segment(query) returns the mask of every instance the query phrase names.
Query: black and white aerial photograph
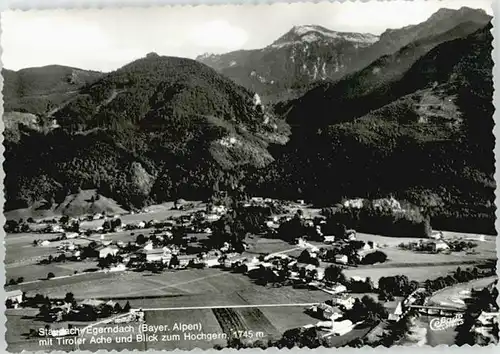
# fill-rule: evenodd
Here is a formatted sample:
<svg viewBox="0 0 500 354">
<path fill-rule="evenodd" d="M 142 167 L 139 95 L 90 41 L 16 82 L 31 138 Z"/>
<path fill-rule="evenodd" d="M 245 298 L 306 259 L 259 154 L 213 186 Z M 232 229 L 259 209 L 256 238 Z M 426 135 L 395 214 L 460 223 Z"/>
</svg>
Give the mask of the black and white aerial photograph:
<svg viewBox="0 0 500 354">
<path fill-rule="evenodd" d="M 431 0 L 425 1 L 286 3 L 269 4 L 84 8 L 4 11 L 1 20 L 3 94 L 5 301 L 7 351 L 150 350 L 248 348 L 316 348 L 463 345 L 498 345 L 500 314 L 497 301 L 495 189 L 492 4 L 490 0 Z"/>
</svg>

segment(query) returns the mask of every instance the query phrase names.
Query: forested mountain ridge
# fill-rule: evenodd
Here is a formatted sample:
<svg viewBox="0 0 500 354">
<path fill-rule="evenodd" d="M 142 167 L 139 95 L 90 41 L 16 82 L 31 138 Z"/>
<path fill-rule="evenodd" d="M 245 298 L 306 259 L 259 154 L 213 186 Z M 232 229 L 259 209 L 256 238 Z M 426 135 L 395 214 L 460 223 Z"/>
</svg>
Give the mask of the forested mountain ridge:
<svg viewBox="0 0 500 354">
<path fill-rule="evenodd" d="M 58 200 L 79 189 L 98 188 L 101 194 L 114 196 L 124 206 L 140 206 L 149 201 L 174 197 L 179 194 L 208 197 L 217 179 L 223 185 L 229 172 L 237 166 L 248 164 L 258 167 L 266 166 L 273 160 L 267 149 L 268 142 L 285 142 L 287 134 L 286 127 L 267 113 L 257 96 L 204 65 L 189 59 L 150 55 L 131 63 L 85 87 L 62 108 L 53 115 L 60 127 L 45 133 L 26 128 L 19 141 L 6 141 L 7 208 L 26 206 L 41 198 Z M 232 184 L 232 177 L 227 177 Z"/>
<path fill-rule="evenodd" d="M 95 81 L 103 75 L 101 72 L 80 69 L 66 66 L 56 65 L 42 66 L 44 67 L 28 68 L 15 71 L 6 69 L 2 69 L 2 73 L 4 80 L 3 95 L 5 112 L 18 111 L 35 114 L 44 114 L 58 106 L 68 99 L 82 87 Z"/>
<path fill-rule="evenodd" d="M 258 175 L 247 185 L 255 194 L 264 189 L 281 198 L 308 198 L 324 205 L 344 197 L 375 197 L 391 194 L 429 208 L 436 227 L 465 229 L 471 231 L 494 233 L 494 181 L 492 79 L 493 62 L 491 56 L 492 45 L 491 24 L 464 38 L 459 38 L 440 44 L 419 59 L 408 69 L 398 75 L 399 79 L 365 86 L 346 99 L 329 93 L 328 90 L 337 90 L 338 86 L 329 86 L 321 93 L 311 91 L 293 103 L 296 111 L 290 110 L 288 118 L 292 126 L 291 139 L 287 145 L 271 150 L 277 162 L 267 169 L 266 176 Z M 354 83 L 346 79 L 336 84 L 351 88 L 366 81 L 356 79 L 363 71 L 353 75 Z M 297 111 L 311 113 L 300 120 L 295 115 Z M 371 72 L 373 68 L 368 67 L 365 71 Z"/>
</svg>

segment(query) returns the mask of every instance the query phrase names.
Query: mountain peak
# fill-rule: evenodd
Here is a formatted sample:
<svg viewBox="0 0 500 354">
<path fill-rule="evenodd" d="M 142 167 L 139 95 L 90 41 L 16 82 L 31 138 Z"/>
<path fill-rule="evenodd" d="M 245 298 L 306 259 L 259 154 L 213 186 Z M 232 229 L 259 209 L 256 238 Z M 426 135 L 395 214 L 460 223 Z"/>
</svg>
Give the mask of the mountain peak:
<svg viewBox="0 0 500 354">
<path fill-rule="evenodd" d="M 270 45 L 273 47 L 280 47 L 293 44 L 317 42 L 320 41 L 327 41 L 329 42 L 342 40 L 347 41 L 354 42 L 359 45 L 368 45 L 372 44 L 378 40 L 378 36 L 372 34 L 366 33 L 337 32 L 318 25 L 298 25 L 291 27 L 293 28 Z"/>
<path fill-rule="evenodd" d="M 475 9 L 468 7 L 464 6 L 459 9 L 455 9 L 443 8 L 440 9 L 432 15 L 429 19 L 431 21 L 440 21 L 445 20 L 450 17 L 474 16 L 481 18 L 485 17 L 489 17 L 489 16 L 484 9 Z"/>
</svg>

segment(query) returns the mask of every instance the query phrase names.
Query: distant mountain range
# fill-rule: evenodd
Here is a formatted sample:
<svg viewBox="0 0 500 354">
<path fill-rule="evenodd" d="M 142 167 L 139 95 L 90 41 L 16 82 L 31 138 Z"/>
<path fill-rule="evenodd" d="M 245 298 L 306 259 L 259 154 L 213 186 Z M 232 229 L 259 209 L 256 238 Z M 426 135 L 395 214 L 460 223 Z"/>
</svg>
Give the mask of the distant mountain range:
<svg viewBox="0 0 500 354">
<path fill-rule="evenodd" d="M 441 9 L 424 22 L 399 29 L 387 29 L 380 37 L 372 34 L 335 32 L 320 26 L 309 25 L 305 26 L 296 26 L 273 43 L 265 48 L 253 50 L 243 50 L 217 55 L 206 54 L 197 58 L 197 60 L 212 67 L 241 85 L 259 93 L 266 102 L 293 97 L 305 92 L 314 82 L 326 80 L 334 81 L 363 68 L 382 56 L 392 54 L 414 42 L 425 41 L 430 37 L 435 38 L 434 45 L 452 38 L 444 35 L 458 26 L 464 25 L 462 35 L 469 34 L 486 25 L 492 18 L 483 11 L 465 7 L 458 10 Z M 413 54 L 423 55 L 425 51 Z"/>
<path fill-rule="evenodd" d="M 25 208 L 44 200 L 54 207 L 82 189 L 96 189 L 98 194 L 115 200 L 124 207 L 134 207 L 179 198 L 208 198 L 218 190 L 239 190 L 251 194 L 290 199 L 305 199 L 320 206 L 334 204 L 344 197 L 374 197 L 392 195 L 419 205 L 429 213 L 436 228 L 495 234 L 492 79 L 492 42 L 490 18 L 484 11 L 463 8 L 459 10 L 442 9 L 421 24 L 386 31 L 379 37 L 369 34 L 335 32 L 319 26 L 297 26 L 264 49 L 198 57 L 197 61 L 182 58 L 162 57 L 152 53 L 109 74 L 96 73 L 61 67 L 26 69 L 33 76 L 5 71 L 6 122 L 5 161 L 6 209 Z"/>
</svg>

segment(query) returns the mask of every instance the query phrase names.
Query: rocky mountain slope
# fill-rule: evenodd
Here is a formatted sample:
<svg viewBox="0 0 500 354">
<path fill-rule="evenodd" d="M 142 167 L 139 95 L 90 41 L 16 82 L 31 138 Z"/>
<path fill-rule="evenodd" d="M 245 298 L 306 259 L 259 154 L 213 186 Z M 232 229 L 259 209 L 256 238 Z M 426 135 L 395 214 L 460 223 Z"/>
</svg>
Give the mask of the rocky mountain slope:
<svg viewBox="0 0 500 354">
<path fill-rule="evenodd" d="M 368 47 L 378 40 L 377 36 L 370 34 L 335 32 L 321 26 L 308 25 L 294 27 L 270 45 L 262 49 L 237 51 L 220 55 L 206 55 L 198 57 L 197 60 L 210 66 L 242 85 L 260 94 L 270 100 L 277 97 L 281 92 L 301 88 L 314 81 L 339 78 L 348 73 L 356 61 L 360 60 L 360 54 L 364 48 Z"/>
<path fill-rule="evenodd" d="M 486 25 L 492 18 L 483 11 L 465 7 L 458 10 L 442 9 L 422 23 L 398 29 L 388 29 L 380 37 L 370 34 L 336 32 L 320 26 L 296 26 L 273 43 L 263 49 L 237 51 L 218 55 L 203 55 L 196 59 L 207 64 L 245 87 L 257 92 L 266 100 L 273 101 L 299 95 L 308 90 L 308 86 L 312 83 L 325 80 L 334 81 L 363 68 L 384 55 L 390 55 L 416 42 L 426 41 L 431 37 L 435 39 L 435 45 L 451 39 L 445 35 L 460 26 L 469 34 Z M 433 46 L 427 45 L 426 50 L 430 50 Z M 427 51 L 422 50 L 420 56 Z"/>
<path fill-rule="evenodd" d="M 478 30 L 478 25 L 474 22 L 465 22 L 444 33 L 430 36 L 411 43 L 393 54 L 382 56 L 363 69 L 347 76 L 336 82 L 327 82 L 319 84 L 298 99 L 286 103 L 278 107 L 283 112 L 287 111 L 288 122 L 294 126 L 301 126 L 303 122 L 308 129 L 314 129 L 322 125 L 351 120 L 385 104 L 389 103 L 404 94 L 408 94 L 417 89 L 416 83 L 422 83 L 419 70 L 414 68 L 412 72 L 417 72 L 411 80 L 405 80 L 401 83 L 408 70 L 419 61 L 422 56 L 429 54 L 432 49 L 441 44 L 464 37 Z M 423 74 L 427 68 L 422 68 Z M 454 61 L 450 57 L 450 62 Z M 335 110 L 330 109 L 335 106 Z"/>
</svg>

